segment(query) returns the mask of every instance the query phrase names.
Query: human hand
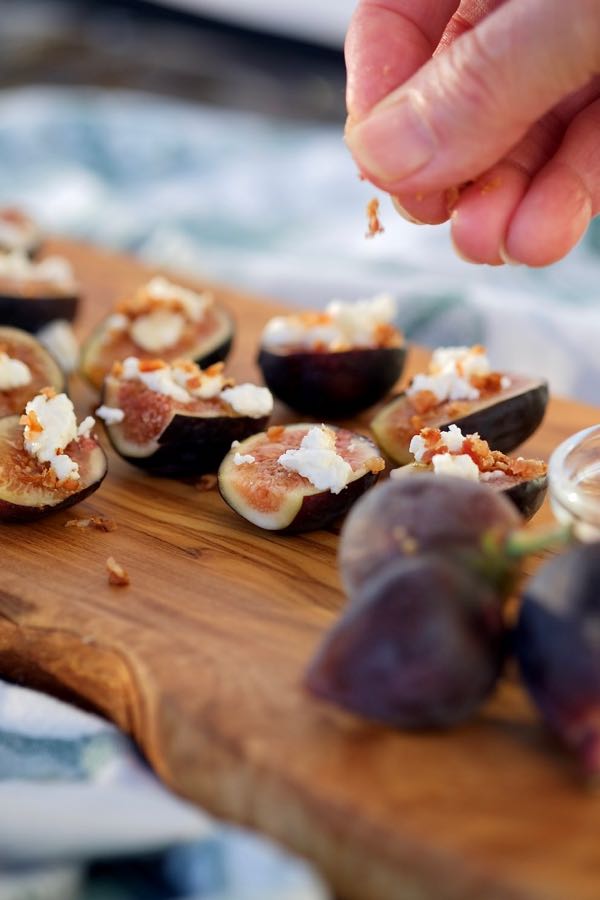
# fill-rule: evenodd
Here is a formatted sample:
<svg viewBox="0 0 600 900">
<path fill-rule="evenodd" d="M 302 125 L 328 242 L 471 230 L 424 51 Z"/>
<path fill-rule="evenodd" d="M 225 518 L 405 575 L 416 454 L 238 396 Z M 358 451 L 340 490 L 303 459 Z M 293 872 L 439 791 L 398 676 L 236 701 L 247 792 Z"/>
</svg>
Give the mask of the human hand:
<svg viewBox="0 0 600 900">
<path fill-rule="evenodd" d="M 533 266 L 547 265 L 565 256 L 583 235 L 592 216 L 600 211 L 600 0 L 429 0 L 360 0 L 346 39 L 348 121 L 345 139 L 363 175 L 391 195 L 406 217 L 433 225 L 451 218 L 451 236 L 459 255 L 478 263 L 520 262 Z"/>
</svg>

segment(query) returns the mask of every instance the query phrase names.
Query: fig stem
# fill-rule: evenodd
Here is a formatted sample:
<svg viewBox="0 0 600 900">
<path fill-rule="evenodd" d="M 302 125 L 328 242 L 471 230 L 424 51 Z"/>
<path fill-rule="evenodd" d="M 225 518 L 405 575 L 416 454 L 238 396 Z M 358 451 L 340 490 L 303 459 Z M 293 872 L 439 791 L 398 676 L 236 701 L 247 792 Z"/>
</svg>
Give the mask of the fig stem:
<svg viewBox="0 0 600 900">
<path fill-rule="evenodd" d="M 569 525 L 555 525 L 534 530 L 520 529 L 514 531 L 507 537 L 503 548 L 507 557 L 511 559 L 520 559 L 531 554 L 555 547 L 563 547 L 571 543 L 574 537 L 573 526 Z"/>
</svg>

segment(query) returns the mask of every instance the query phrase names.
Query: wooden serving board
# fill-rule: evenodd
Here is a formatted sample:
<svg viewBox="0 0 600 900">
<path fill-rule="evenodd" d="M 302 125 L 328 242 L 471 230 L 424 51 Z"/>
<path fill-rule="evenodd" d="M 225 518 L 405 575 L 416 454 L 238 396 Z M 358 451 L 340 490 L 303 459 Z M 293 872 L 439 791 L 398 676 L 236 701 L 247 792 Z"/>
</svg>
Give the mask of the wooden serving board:
<svg viewBox="0 0 600 900">
<path fill-rule="evenodd" d="M 186 484 L 147 477 L 110 454 L 110 472 L 101 489 L 80 507 L 29 526 L 1 526 L 0 674 L 94 707 L 132 735 L 159 775 L 175 790 L 218 815 L 263 831 L 316 863 L 340 896 L 349 900 L 596 900 L 600 897 L 600 800 L 578 784 L 569 763 L 539 724 L 515 677 L 508 677 L 477 719 L 445 734 L 400 733 L 356 719 L 308 697 L 300 685 L 305 665 L 343 604 L 335 559 L 337 536 L 334 530 L 285 538 L 259 531 L 234 515 L 215 492 L 203 493 Z M 70 256 L 87 296 L 78 327 L 84 335 L 118 297 L 148 276 L 148 269 L 129 258 L 56 240 L 48 249 Z M 256 376 L 253 360 L 261 325 L 280 307 L 217 287 L 218 298 L 235 313 L 239 327 L 230 369 L 238 379 Z M 600 420 L 600 410 L 554 399 L 545 424 L 526 449 L 544 458 L 566 435 Z M 92 514 L 113 517 L 119 528 L 110 534 L 63 527 L 68 518 Z M 131 574 L 130 588 L 108 586 L 104 560 L 113 554 Z M 94 396 L 78 384 L 72 386 L 81 412 L 88 412 Z M 408 371 L 423 365 L 424 351 L 413 351 Z"/>
</svg>

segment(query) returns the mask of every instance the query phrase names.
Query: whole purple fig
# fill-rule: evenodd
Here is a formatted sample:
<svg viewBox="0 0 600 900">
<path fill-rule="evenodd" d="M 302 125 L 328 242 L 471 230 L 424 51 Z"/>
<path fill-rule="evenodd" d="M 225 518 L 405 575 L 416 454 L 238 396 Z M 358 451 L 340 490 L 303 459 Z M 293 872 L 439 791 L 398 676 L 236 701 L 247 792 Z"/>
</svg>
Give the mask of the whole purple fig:
<svg viewBox="0 0 600 900">
<path fill-rule="evenodd" d="M 578 756 L 586 773 L 600 775 L 600 543 L 579 546 L 543 565 L 526 586 L 515 636 L 515 650 L 524 680 L 533 700 L 550 727 Z"/>
<path fill-rule="evenodd" d="M 425 554 L 419 557 L 400 558 L 388 563 L 381 573 L 365 582 L 339 621 L 326 636 L 307 672 L 306 683 L 311 692 L 358 714 L 398 727 L 418 728 L 449 726 L 471 716 L 494 686 L 501 671 L 505 653 L 505 637 L 500 596 L 487 582 L 442 556 Z"/>
</svg>

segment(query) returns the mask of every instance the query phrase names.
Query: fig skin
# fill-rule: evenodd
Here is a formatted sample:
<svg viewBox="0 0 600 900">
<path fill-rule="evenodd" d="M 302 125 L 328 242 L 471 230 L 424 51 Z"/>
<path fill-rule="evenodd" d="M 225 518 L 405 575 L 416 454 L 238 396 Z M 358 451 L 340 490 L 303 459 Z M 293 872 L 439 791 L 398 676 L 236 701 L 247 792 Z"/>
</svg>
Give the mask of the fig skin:
<svg viewBox="0 0 600 900">
<path fill-rule="evenodd" d="M 456 559 L 464 567 L 479 572 L 503 593 L 510 589 L 519 564 L 502 556 L 502 542 L 523 522 L 517 511 L 508 499 L 481 483 L 444 475 L 416 474 L 405 479 L 389 480 L 376 487 L 357 503 L 344 523 L 339 548 L 339 561 L 342 579 L 346 592 L 351 595 L 357 593 L 367 581 L 396 559 L 423 553 L 433 553 Z M 487 556 L 486 541 L 491 538 L 498 551 L 492 558 Z"/>
<path fill-rule="evenodd" d="M 349 417 L 366 409 L 383 398 L 393 387 L 402 373 L 406 356 L 406 347 L 360 348 L 339 352 L 329 351 L 277 351 L 261 348 L 257 360 L 267 385 L 276 397 L 295 410 L 318 418 L 335 419 Z"/>
<path fill-rule="evenodd" d="M 495 591 L 482 580 L 442 557 L 425 555 L 420 557 L 397 559 L 363 585 L 344 615 L 327 635 L 309 667 L 305 681 L 310 692 L 362 716 L 399 728 L 444 728 L 470 718 L 492 690 L 502 670 L 506 646 L 501 604 Z"/>
<path fill-rule="evenodd" d="M 490 398 L 482 401 L 468 401 L 470 411 L 458 417 L 424 416 L 422 428 L 426 425 L 444 430 L 453 424 L 458 426 L 464 434 L 472 434 L 476 432 L 495 449 L 507 454 L 511 452 L 535 432 L 543 420 L 548 402 L 548 387 L 547 382 L 520 378 L 526 385 L 516 394 L 513 387 L 498 392 L 494 399 Z M 412 455 L 409 450 L 410 438 L 420 430 L 416 428 L 407 439 L 398 438 L 394 435 L 390 421 L 399 404 L 408 404 L 408 396 L 403 392 L 380 410 L 370 424 L 378 443 L 387 455 L 400 466 L 412 462 Z"/>
<path fill-rule="evenodd" d="M 47 324 L 57 319 L 64 319 L 68 321 L 73 321 L 77 313 L 79 301 L 78 295 L 52 296 L 31 298 L 7 294 L 0 294 L 0 323 L 24 330 L 34 334 Z"/>
<path fill-rule="evenodd" d="M 10 356 L 20 359 L 32 368 L 32 382 L 28 385 L 6 392 L 0 391 L 0 418 L 22 412 L 27 402 L 35 396 L 42 388 L 47 386 L 51 387 L 58 393 L 64 390 L 66 381 L 64 373 L 52 355 L 30 334 L 22 330 L 7 326 L 0 326 L 0 347 L 7 347 Z M 11 395 L 10 404 L 7 395 Z"/>
<path fill-rule="evenodd" d="M 0 522 L 12 524 L 32 522 L 40 519 L 48 515 L 79 503 L 99 488 L 106 475 L 108 467 L 106 456 L 100 445 L 95 442 L 87 454 L 80 448 L 76 448 L 72 453 L 73 457 L 79 462 L 82 469 L 82 480 L 85 481 L 92 474 L 88 485 L 70 494 L 55 504 L 41 503 L 37 505 L 27 504 L 20 504 L 6 498 L 6 490 L 4 485 L 0 482 Z M 7 441 L 12 444 L 16 442 L 20 427 L 19 416 L 4 417 L 0 422 L 0 453 L 2 449 L 2 442 Z M 15 492 L 13 486 L 9 492 L 12 497 Z M 89 471 L 89 466 L 93 466 L 93 472 Z"/>
<path fill-rule="evenodd" d="M 548 725 L 575 754 L 586 774 L 598 777 L 600 773 L 600 543 L 578 546 L 542 565 L 525 587 L 521 609 L 514 637 L 514 649 L 524 682 L 535 704 Z"/>
<path fill-rule="evenodd" d="M 534 478 L 526 479 L 516 482 L 512 478 L 508 484 L 503 484 L 502 480 L 481 482 L 494 491 L 501 494 L 510 499 L 524 520 L 529 521 L 541 506 L 547 493 L 548 479 L 547 475 L 541 475 Z M 405 475 L 410 478 L 417 474 L 427 474 L 433 477 L 438 477 L 430 467 L 417 463 L 412 463 L 396 470 L 401 476 L 397 475 L 394 480 Z"/>
<path fill-rule="evenodd" d="M 298 503 L 282 507 L 272 512 L 268 525 L 264 520 L 257 522 L 252 516 L 253 509 L 230 486 L 229 469 L 236 464 L 230 461 L 234 453 L 253 455 L 255 443 L 263 435 L 253 435 L 242 444 L 232 449 L 219 468 L 218 483 L 221 495 L 230 508 L 253 525 L 275 533 L 285 535 L 302 533 L 326 528 L 348 513 L 349 508 L 377 481 L 379 473 L 368 470 L 347 484 L 345 488 L 336 495 L 329 490 L 319 491 L 313 488 L 308 488 L 309 493 L 303 494 Z M 355 440 L 360 439 L 366 459 L 377 457 L 377 449 L 370 439 L 360 435 L 353 435 L 345 429 L 329 426 L 336 432 L 343 431 L 352 436 Z M 298 486 L 291 494 L 292 498 L 298 498 L 303 490 Z M 295 424 L 286 426 L 286 430 L 305 426 Z M 260 477 L 260 469 L 258 476 L 249 474 L 249 478 Z M 306 424 L 307 430 L 313 426 Z M 281 513 L 281 519 L 276 518 Z"/>
<path fill-rule="evenodd" d="M 226 359 L 232 348 L 235 332 L 235 323 L 230 314 L 221 306 L 217 306 L 216 310 L 223 337 L 210 347 L 210 339 L 201 340 L 188 352 L 175 351 L 166 349 L 156 353 L 147 352 L 132 344 L 129 351 L 124 354 L 115 355 L 110 365 L 100 367 L 97 361 L 102 352 L 102 340 L 106 330 L 107 316 L 98 324 L 84 343 L 81 350 L 79 372 L 96 390 L 102 390 L 104 379 L 114 361 L 120 361 L 127 356 L 132 355 L 142 360 L 153 359 L 159 356 L 166 361 L 172 361 L 177 358 L 190 359 L 202 368 L 206 368 L 215 363 Z M 205 349 L 208 344 L 210 349 Z"/>
<path fill-rule="evenodd" d="M 158 447 L 146 456 L 134 456 L 124 453 L 115 437 L 114 426 L 105 426 L 114 450 L 127 462 L 156 476 L 172 478 L 185 478 L 217 471 L 221 462 L 230 449 L 233 441 L 242 441 L 266 427 L 269 417 L 254 418 L 243 416 L 200 417 L 177 412 L 158 439 Z"/>
</svg>

